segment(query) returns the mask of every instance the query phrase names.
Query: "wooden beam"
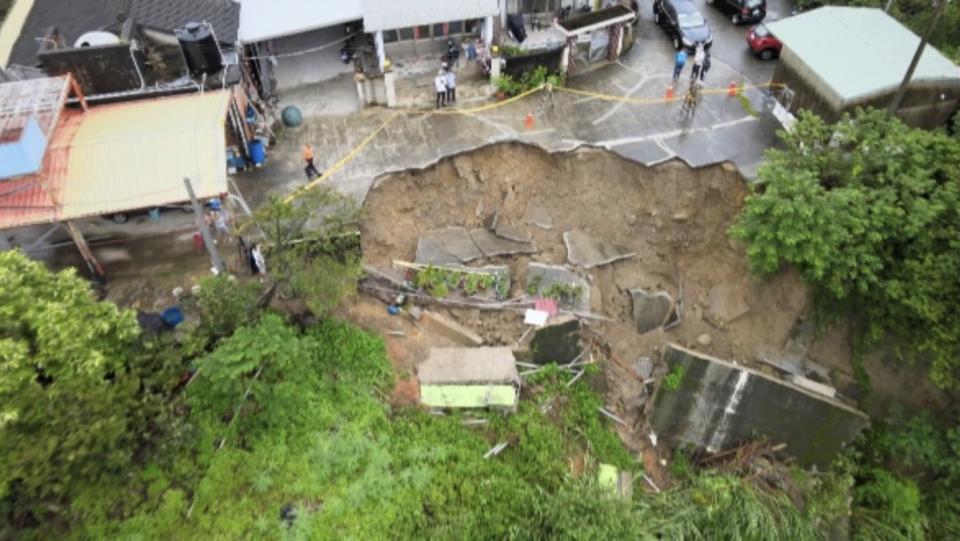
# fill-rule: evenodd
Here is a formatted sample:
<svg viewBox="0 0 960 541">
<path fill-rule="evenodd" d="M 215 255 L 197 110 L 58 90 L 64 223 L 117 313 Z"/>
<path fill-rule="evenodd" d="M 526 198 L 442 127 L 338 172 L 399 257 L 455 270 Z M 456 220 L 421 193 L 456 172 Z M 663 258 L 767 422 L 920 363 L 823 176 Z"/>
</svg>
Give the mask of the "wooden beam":
<svg viewBox="0 0 960 541">
<path fill-rule="evenodd" d="M 91 273 L 96 279 L 105 281 L 106 275 L 103 269 L 92 253 L 82 234 L 72 221 L 67 221 L 63 224 L 76 245 L 88 268 Z"/>
</svg>

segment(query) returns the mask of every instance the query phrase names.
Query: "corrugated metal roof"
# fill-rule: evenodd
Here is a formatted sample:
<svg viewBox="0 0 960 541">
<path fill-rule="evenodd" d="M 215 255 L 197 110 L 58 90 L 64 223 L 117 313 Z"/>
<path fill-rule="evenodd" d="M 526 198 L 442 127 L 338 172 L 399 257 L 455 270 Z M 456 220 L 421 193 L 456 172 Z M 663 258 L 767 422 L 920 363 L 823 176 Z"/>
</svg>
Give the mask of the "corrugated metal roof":
<svg viewBox="0 0 960 541">
<path fill-rule="evenodd" d="M 0 229 L 158 206 L 187 200 L 182 178 L 191 177 L 196 195 L 202 199 L 226 192 L 225 119 L 230 92 L 222 91 L 145 101 L 127 102 L 93 108 L 86 113 L 70 111 L 64 113 L 45 156 L 42 174 L 0 182 Z"/>
<path fill-rule="evenodd" d="M 820 77 L 827 86 L 843 101 L 881 92 L 899 86 L 919 43 L 919 37 L 880 9 L 827 6 L 778 21 L 766 24 L 770 31 L 798 58 Z M 960 84 L 960 68 L 928 44 L 913 77 L 914 82 L 946 81 Z"/>
<path fill-rule="evenodd" d="M 452 21 L 463 20 L 495 16 L 499 13 L 497 0 L 361 0 L 365 31 L 370 32 Z"/>
</svg>

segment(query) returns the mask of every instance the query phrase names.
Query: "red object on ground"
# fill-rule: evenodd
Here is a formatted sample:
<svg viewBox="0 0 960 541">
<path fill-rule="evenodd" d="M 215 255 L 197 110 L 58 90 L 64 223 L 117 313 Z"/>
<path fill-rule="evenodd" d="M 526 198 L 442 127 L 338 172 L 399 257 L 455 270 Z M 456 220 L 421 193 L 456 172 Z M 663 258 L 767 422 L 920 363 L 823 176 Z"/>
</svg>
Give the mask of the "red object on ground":
<svg viewBox="0 0 960 541">
<path fill-rule="evenodd" d="M 728 87 L 727 94 L 728 96 L 733 97 L 737 95 L 738 91 L 735 81 L 731 81 Z"/>
<path fill-rule="evenodd" d="M 196 252 L 202 252 L 204 247 L 204 241 L 202 235 L 198 230 L 193 235 L 193 244 Z"/>
<path fill-rule="evenodd" d="M 532 112 L 528 112 L 528 113 L 525 118 L 524 124 L 526 129 L 531 130 L 534 126 L 534 118 Z"/>
<path fill-rule="evenodd" d="M 537 298 L 534 302 L 534 306 L 535 310 L 547 312 L 551 318 L 555 318 L 558 312 L 558 307 L 557 303 L 555 299 L 545 298 Z"/>
<path fill-rule="evenodd" d="M 666 100 L 670 100 L 674 99 L 674 90 L 672 85 L 670 86 L 668 86 L 668 87 L 665 94 L 665 98 Z"/>
</svg>

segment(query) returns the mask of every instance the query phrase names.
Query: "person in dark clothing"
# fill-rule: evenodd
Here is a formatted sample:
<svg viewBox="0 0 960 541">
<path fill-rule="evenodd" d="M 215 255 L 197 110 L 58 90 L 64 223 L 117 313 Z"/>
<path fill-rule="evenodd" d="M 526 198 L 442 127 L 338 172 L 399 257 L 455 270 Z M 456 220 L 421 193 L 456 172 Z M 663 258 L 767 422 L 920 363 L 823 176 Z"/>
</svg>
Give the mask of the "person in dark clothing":
<svg viewBox="0 0 960 541">
<path fill-rule="evenodd" d="M 711 57 L 708 51 L 705 56 L 704 61 L 702 67 L 700 71 L 700 79 L 701 83 L 703 82 L 707 72 L 711 66 Z"/>
<path fill-rule="evenodd" d="M 314 166 L 314 150 L 312 145 L 306 144 L 303 149 L 303 158 L 306 164 L 305 171 L 304 169 L 308 181 L 321 175 L 320 171 Z"/>
</svg>

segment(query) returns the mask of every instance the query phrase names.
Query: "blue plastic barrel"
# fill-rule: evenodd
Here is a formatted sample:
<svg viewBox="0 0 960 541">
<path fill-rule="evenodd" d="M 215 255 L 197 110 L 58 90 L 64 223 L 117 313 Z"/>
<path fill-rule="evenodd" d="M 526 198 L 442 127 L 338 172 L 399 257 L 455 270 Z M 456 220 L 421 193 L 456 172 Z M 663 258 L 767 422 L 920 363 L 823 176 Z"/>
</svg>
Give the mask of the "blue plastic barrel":
<svg viewBox="0 0 960 541">
<path fill-rule="evenodd" d="M 166 325 L 170 328 L 174 328 L 184 320 L 184 317 L 180 308 L 175 306 L 166 309 L 162 312 L 161 317 Z"/>
<path fill-rule="evenodd" d="M 258 139 L 254 139 L 250 141 L 248 149 L 250 158 L 255 166 L 262 166 L 265 161 L 266 155 L 265 147 L 262 140 Z"/>
</svg>

